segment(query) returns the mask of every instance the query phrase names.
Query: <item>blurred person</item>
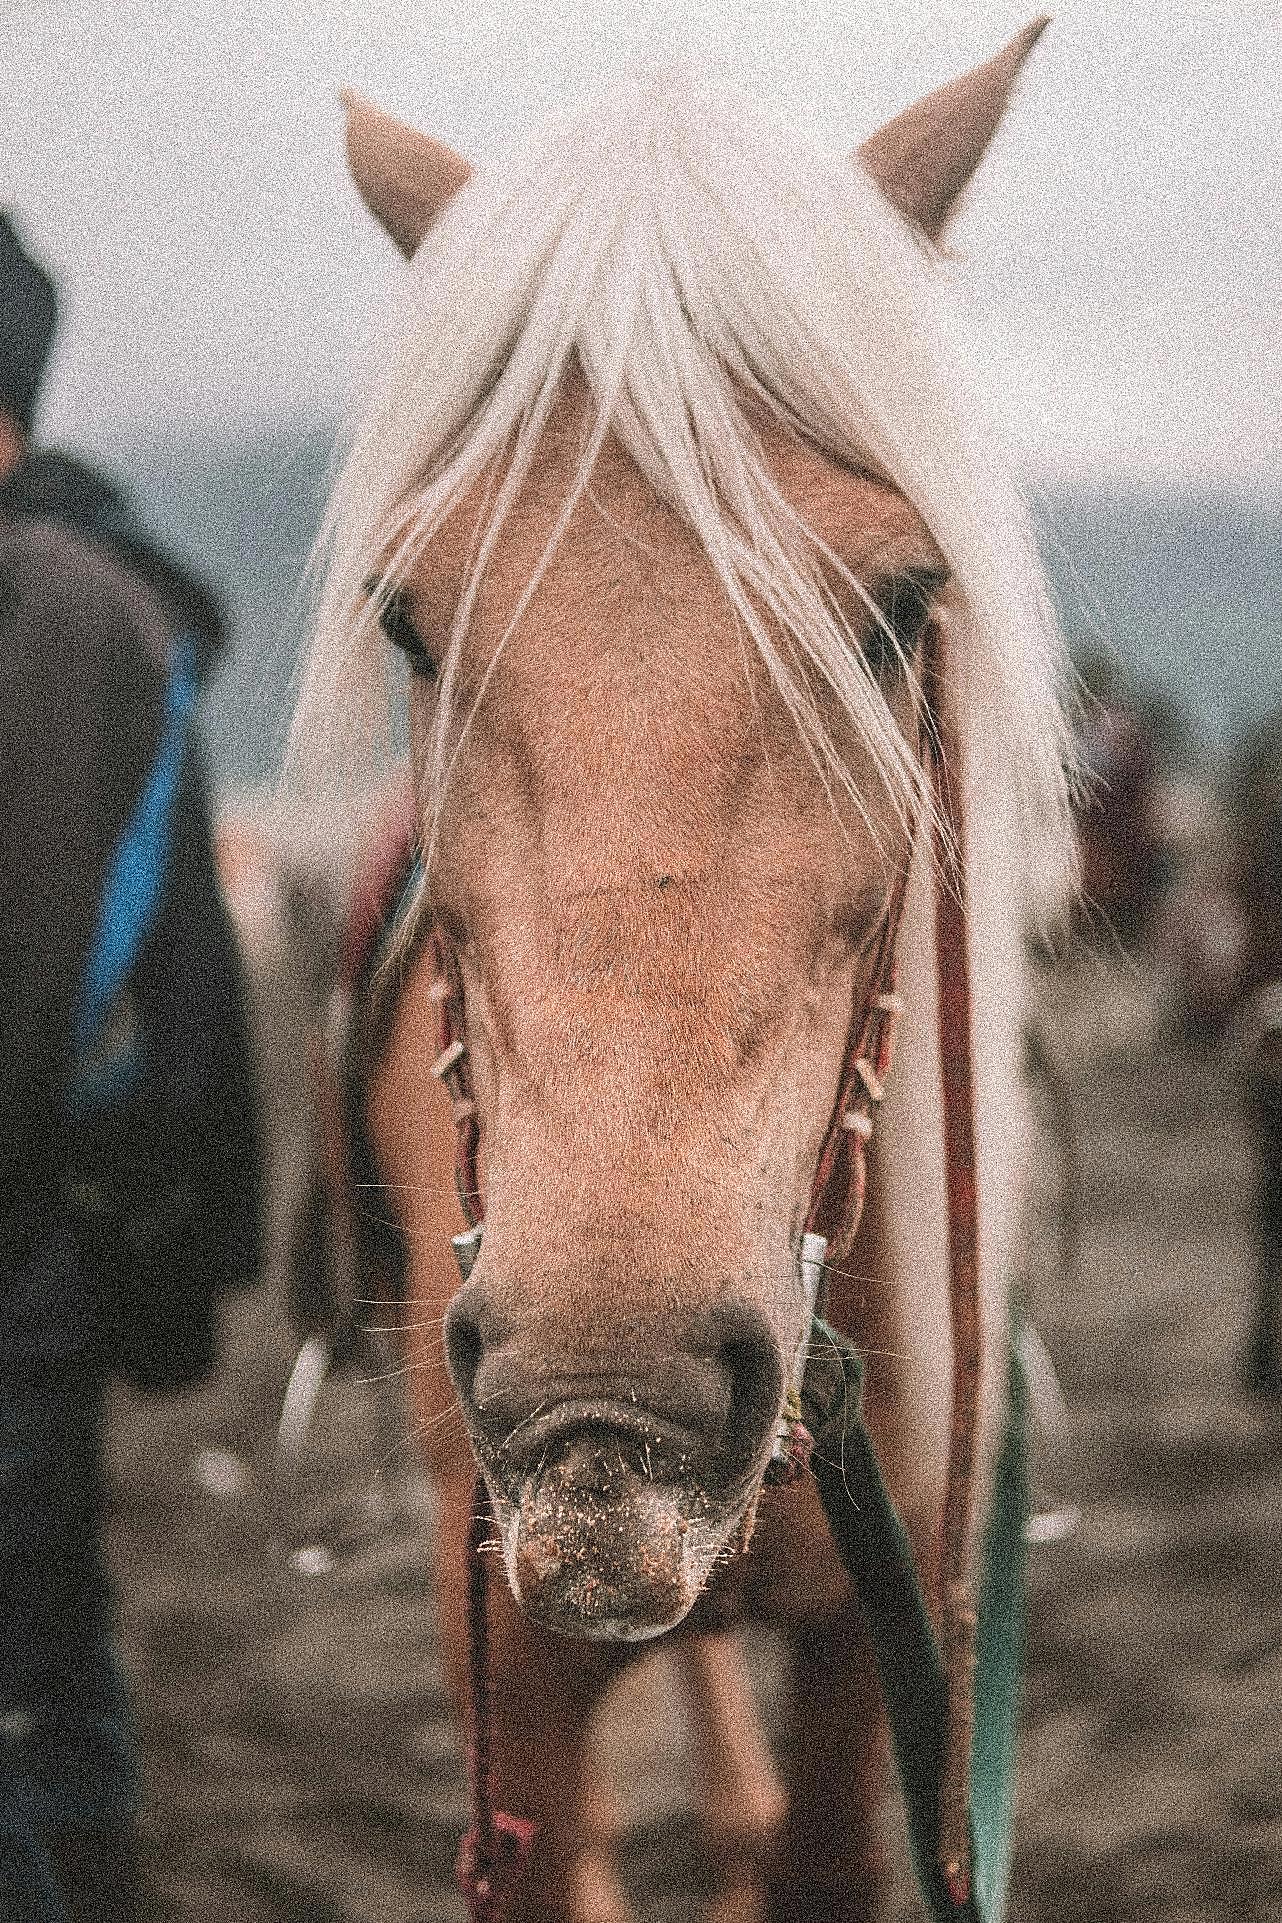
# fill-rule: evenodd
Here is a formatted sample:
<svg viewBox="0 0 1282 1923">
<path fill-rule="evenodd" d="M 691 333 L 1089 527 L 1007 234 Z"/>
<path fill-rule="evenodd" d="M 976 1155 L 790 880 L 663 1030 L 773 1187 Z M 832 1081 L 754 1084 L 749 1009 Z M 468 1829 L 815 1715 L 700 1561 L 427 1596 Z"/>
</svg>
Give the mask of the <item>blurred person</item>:
<svg viewBox="0 0 1282 1923">
<path fill-rule="evenodd" d="M 1078 816 L 1082 896 L 1091 917 L 1102 915 L 1113 933 L 1129 944 L 1143 936 L 1167 876 L 1159 803 L 1160 773 L 1153 734 L 1115 659 L 1102 649 L 1091 651 L 1077 663 L 1084 698 L 1078 732 L 1078 758 L 1083 777 Z"/>
<path fill-rule="evenodd" d="M 1213 1047 L 1222 1039 L 1238 1004 L 1246 952 L 1246 930 L 1240 900 L 1223 860 L 1223 827 L 1212 815 L 1196 839 L 1183 849 L 1180 873 L 1163 908 L 1158 933 L 1158 953 L 1173 1029 L 1181 1042 L 1191 1047 Z"/>
<path fill-rule="evenodd" d="M 136 1838 L 140 1778 L 131 1712 L 113 1644 L 113 1604 L 102 1547 L 104 1398 L 113 1374 L 149 1390 L 198 1382 L 213 1365 L 219 1295 L 253 1278 L 258 1258 L 259 1183 L 251 1059 L 234 938 L 216 886 L 203 776 L 190 731 L 197 680 L 217 654 L 222 628 L 214 598 L 132 528 L 121 493 L 77 462 L 31 450 L 29 428 L 56 327 L 56 290 L 0 213 L 0 1519 L 0 1915 L 9 1923 L 134 1923 L 141 1917 Z"/>
<path fill-rule="evenodd" d="M 1257 1253 L 1256 1288 L 1241 1370 L 1245 1385 L 1259 1394 L 1282 1399 L 1282 714 L 1270 714 L 1240 743 L 1231 757 L 1226 788 L 1230 879 L 1244 933 L 1238 989 L 1238 1054 L 1247 1112 L 1259 1159 L 1256 1201 Z"/>
</svg>

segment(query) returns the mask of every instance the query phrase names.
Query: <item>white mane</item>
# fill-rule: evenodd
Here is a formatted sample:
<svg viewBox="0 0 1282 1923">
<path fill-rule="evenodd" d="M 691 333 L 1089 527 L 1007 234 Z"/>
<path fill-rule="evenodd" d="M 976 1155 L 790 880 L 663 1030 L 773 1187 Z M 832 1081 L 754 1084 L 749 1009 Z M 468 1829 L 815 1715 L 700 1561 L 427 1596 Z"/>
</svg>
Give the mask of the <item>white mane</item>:
<svg viewBox="0 0 1282 1923">
<path fill-rule="evenodd" d="M 1067 847 L 1059 643 L 1027 517 L 943 343 L 936 308 L 942 269 L 848 156 L 825 154 L 683 67 L 630 84 L 590 110 L 559 120 L 508 163 L 474 176 L 447 208 L 414 258 L 399 336 L 337 485 L 322 549 L 327 564 L 319 616 L 294 723 L 295 758 L 346 762 L 375 739 L 387 717 L 389 651 L 365 587 L 372 572 L 394 584 L 461 497 L 502 454 L 516 450 L 475 563 L 473 591 L 494 534 L 530 463 L 563 375 L 577 357 L 599 408 L 578 487 L 606 433 L 613 430 L 657 490 L 692 526 L 812 751 L 838 786 L 846 781 L 800 671 L 807 659 L 830 683 L 906 805 L 919 773 L 823 583 L 820 564 L 835 566 L 778 494 L 736 398 L 738 388 L 753 391 L 835 455 L 888 477 L 913 502 L 952 568 L 951 695 L 962 740 L 998 742 L 987 775 L 1035 828 L 1039 868 Z M 443 669 L 432 776 L 446 775 L 455 661 L 472 602 L 465 594 Z M 790 639 L 776 646 L 763 613 Z"/>
<path fill-rule="evenodd" d="M 806 690 L 806 663 L 826 677 L 906 807 L 914 801 L 920 774 L 822 584 L 824 556 L 775 490 L 736 395 L 750 389 L 835 455 L 888 477 L 911 500 L 952 568 L 947 698 L 963 749 L 971 886 L 969 903 L 984 1287 L 990 1342 L 984 1392 L 989 1447 L 1003 1400 L 1007 1288 L 1027 1141 L 1020 1061 L 1025 935 L 1038 906 L 1057 899 L 1070 870 L 1060 645 L 1027 515 L 945 343 L 937 309 L 944 271 L 847 155 L 825 155 L 685 69 L 633 84 L 588 112 L 561 120 L 508 163 L 471 179 L 425 239 L 409 277 L 400 336 L 339 480 L 323 545 L 325 585 L 294 728 L 296 758 L 347 764 L 387 720 L 390 652 L 365 588 L 371 573 L 394 584 L 477 477 L 511 459 L 473 569 L 472 591 L 503 513 L 522 483 L 565 370 L 577 359 L 598 404 L 577 487 L 607 431 L 617 434 L 657 491 L 686 517 L 827 777 L 838 787 L 849 781 Z M 903 1461 L 887 1465 L 906 1514 L 938 1487 L 946 1445 L 950 1361 L 944 1187 L 928 849 L 922 836 L 901 941 L 901 981 L 908 1008 L 882 1123 L 879 1156 L 908 1414 Z M 427 805 L 436 803 L 457 735 L 453 672 L 472 603 L 466 592 L 443 665 Z"/>
</svg>

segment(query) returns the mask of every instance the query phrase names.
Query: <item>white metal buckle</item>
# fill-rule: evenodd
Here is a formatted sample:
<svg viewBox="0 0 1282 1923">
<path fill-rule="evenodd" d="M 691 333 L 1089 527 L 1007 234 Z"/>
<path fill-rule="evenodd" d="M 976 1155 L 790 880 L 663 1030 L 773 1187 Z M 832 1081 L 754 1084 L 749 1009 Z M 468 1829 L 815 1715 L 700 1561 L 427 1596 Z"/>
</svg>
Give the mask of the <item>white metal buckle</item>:
<svg viewBox="0 0 1282 1923">
<path fill-rule="evenodd" d="M 781 1418 L 772 1453 L 772 1460 L 779 1461 L 787 1458 L 791 1441 L 791 1426 L 802 1421 L 801 1390 L 809 1355 L 812 1326 L 817 1309 L 826 1263 L 828 1243 L 824 1235 L 808 1231 L 802 1235 L 799 1257 L 799 1268 L 803 1300 L 803 1323 L 784 1400 Z"/>
<path fill-rule="evenodd" d="M 478 1223 L 471 1228 L 451 1238 L 451 1244 L 463 1282 L 468 1280 L 480 1252 L 483 1228 L 483 1224 Z"/>
</svg>

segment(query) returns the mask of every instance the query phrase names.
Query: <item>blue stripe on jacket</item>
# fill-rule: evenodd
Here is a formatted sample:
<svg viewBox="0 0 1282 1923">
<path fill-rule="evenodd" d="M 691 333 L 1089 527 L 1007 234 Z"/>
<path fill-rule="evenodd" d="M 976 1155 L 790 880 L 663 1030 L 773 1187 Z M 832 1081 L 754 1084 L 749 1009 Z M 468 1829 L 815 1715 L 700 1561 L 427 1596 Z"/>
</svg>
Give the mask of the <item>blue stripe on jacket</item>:
<svg viewBox="0 0 1282 1923">
<path fill-rule="evenodd" d="M 102 1065 L 91 1059 L 103 1042 L 112 1009 L 128 981 L 138 955 L 156 919 L 168 870 L 174 807 L 188 751 L 197 691 L 194 642 L 184 635 L 174 645 L 167 688 L 161 738 L 153 765 L 109 868 L 77 1010 L 74 1102 L 77 1107 L 97 1107 L 131 1080 L 138 1064 L 133 1060 Z"/>
</svg>

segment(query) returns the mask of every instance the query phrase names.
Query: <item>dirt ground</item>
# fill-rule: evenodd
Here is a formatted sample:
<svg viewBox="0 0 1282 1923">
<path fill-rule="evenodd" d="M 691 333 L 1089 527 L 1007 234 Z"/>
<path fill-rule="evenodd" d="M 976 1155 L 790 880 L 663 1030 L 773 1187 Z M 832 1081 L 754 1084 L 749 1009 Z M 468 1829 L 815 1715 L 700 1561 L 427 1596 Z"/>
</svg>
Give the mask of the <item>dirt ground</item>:
<svg viewBox="0 0 1282 1923">
<path fill-rule="evenodd" d="M 1066 1288 L 1053 1273 L 1054 1153 L 1038 1154 L 1044 1193 L 1031 1239 L 1025 1291 L 1068 1398 L 1069 1439 L 1044 1449 L 1037 1478 L 1046 1501 L 1081 1508 L 1076 1534 L 1032 1549 L 1031 1628 L 1012 1916 L 1019 1923 L 1220 1923 L 1282 1919 L 1282 1420 L 1240 1393 L 1234 1378 L 1250 1287 L 1250 1156 L 1222 1061 L 1156 1041 L 1143 981 L 1112 968 L 1055 988 L 1050 1024 L 1068 1071 L 1083 1162 L 1085 1208 L 1077 1278 Z M 236 1305 L 228 1366 L 211 1389 L 165 1404 L 120 1400 L 114 1427 L 113 1552 L 148 1768 L 146 1841 L 154 1923 L 421 1923 L 458 1916 L 449 1870 L 465 1807 L 457 1738 L 442 1692 L 426 1571 L 431 1503 L 394 1438 L 396 1383 L 350 1391 L 327 1413 L 286 1544 L 275 1544 L 266 1447 L 287 1364 L 287 1338 L 274 1305 L 257 1297 Z M 658 1755 L 664 1733 L 644 1724 L 632 1733 L 637 1823 L 627 1867 L 643 1923 L 692 1923 L 698 1874 L 678 1777 Z M 337 1511 L 356 1553 L 309 1574 L 308 1542 L 333 1540 L 324 1512 Z"/>
</svg>

